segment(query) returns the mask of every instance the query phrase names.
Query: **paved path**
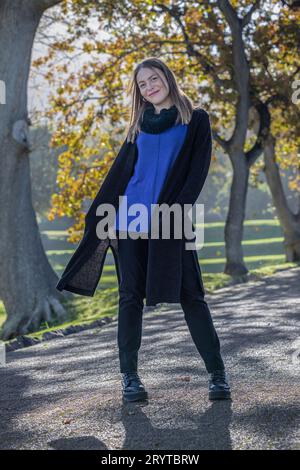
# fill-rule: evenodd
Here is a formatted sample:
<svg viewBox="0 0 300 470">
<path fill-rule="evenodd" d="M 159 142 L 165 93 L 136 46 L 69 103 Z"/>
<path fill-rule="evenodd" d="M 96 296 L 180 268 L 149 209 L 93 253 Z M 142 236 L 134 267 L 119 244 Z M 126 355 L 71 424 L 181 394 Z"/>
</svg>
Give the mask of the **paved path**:
<svg viewBox="0 0 300 470">
<path fill-rule="evenodd" d="M 206 296 L 220 338 L 223 355 L 232 389 L 232 401 L 209 402 L 207 388 L 207 374 L 201 359 L 192 341 L 179 304 L 166 304 L 159 309 L 144 312 L 143 337 L 139 360 L 139 372 L 149 394 L 149 403 L 122 404 L 116 333 L 116 321 L 100 329 L 93 329 L 8 353 L 6 366 L 0 368 L 1 395 L 0 449 L 143 449 L 150 450 L 251 449 L 300 449 L 299 416 L 299 363 L 295 351 L 300 348 L 299 325 L 300 299 L 300 268 L 278 273 L 264 280 L 222 289 L 216 294 Z"/>
</svg>

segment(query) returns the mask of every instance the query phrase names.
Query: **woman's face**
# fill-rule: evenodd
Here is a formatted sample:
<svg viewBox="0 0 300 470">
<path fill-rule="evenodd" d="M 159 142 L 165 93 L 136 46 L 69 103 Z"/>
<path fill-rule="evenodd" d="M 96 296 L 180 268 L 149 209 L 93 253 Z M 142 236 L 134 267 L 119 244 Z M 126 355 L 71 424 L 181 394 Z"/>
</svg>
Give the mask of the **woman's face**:
<svg viewBox="0 0 300 470">
<path fill-rule="evenodd" d="M 160 76 L 157 72 L 156 68 L 151 69 L 149 68 L 142 68 L 137 75 L 137 83 L 140 90 L 141 95 L 149 102 L 155 105 L 159 105 L 161 103 L 165 101 L 169 94 L 169 86 L 166 87 Z M 164 72 L 158 71 L 162 74 Z"/>
</svg>

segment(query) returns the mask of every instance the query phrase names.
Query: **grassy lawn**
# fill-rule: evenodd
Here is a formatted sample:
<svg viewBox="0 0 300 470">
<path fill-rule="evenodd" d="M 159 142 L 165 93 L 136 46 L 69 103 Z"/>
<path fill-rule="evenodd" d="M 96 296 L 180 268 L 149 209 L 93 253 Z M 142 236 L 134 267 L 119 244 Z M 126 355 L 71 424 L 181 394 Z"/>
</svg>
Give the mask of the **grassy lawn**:
<svg viewBox="0 0 300 470">
<path fill-rule="evenodd" d="M 253 278 L 268 276 L 279 270 L 297 267 L 297 263 L 286 263 L 283 248 L 283 240 L 282 231 L 277 220 L 270 219 L 260 220 L 246 220 L 244 227 L 244 234 L 243 249 L 245 257 L 245 262 Z M 117 279 L 112 252 L 108 250 L 101 279 L 94 297 L 74 296 L 73 300 L 65 301 L 69 314 L 69 320 L 63 324 L 42 325 L 40 331 L 31 334 L 36 337 L 40 336 L 46 331 L 80 323 L 88 323 L 105 316 L 117 315 L 118 299 L 118 290 Z M 223 273 L 225 261 L 224 232 L 224 222 L 206 223 L 204 229 L 204 247 L 198 251 L 198 257 L 206 293 L 210 293 L 231 283 L 231 278 Z M 78 245 L 71 246 L 66 242 L 67 232 L 63 230 L 41 231 L 43 244 L 53 269 L 60 275 Z M 0 301 L 0 328 L 5 320 L 5 311 L 3 305 Z"/>
</svg>

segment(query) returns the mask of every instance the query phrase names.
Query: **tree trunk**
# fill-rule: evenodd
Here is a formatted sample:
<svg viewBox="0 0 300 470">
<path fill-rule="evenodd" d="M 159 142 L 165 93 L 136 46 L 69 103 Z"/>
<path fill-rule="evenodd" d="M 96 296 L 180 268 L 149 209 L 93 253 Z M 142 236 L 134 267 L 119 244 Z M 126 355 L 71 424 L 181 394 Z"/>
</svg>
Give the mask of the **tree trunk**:
<svg viewBox="0 0 300 470">
<path fill-rule="evenodd" d="M 237 93 L 237 99 L 235 115 L 235 125 L 233 133 L 231 137 L 224 146 L 230 158 L 233 170 L 233 177 L 231 186 L 229 206 L 224 233 L 225 241 L 226 263 L 223 272 L 240 281 L 246 281 L 248 271 L 244 263 L 243 258 L 242 240 L 243 238 L 243 228 L 249 173 L 249 165 L 246 154 L 244 150 L 247 133 L 249 119 L 250 99 L 250 79 L 249 64 L 246 53 L 243 35 L 243 29 L 249 22 L 253 13 L 258 6 L 258 1 L 242 19 L 228 0 L 218 0 L 217 3 L 225 18 L 231 31 L 232 43 L 232 55 L 233 77 L 234 82 Z"/>
<path fill-rule="evenodd" d="M 296 262 L 300 261 L 300 210 L 297 214 L 293 214 L 288 205 L 282 184 L 278 166 L 276 162 L 275 149 L 275 138 L 270 134 L 269 134 L 264 147 L 264 155 L 265 167 L 264 169 L 268 185 L 270 189 L 272 198 L 284 233 L 284 242 L 287 262 Z"/>
<path fill-rule="evenodd" d="M 225 242 L 226 264 L 223 272 L 241 280 L 246 280 L 245 276 L 248 271 L 244 263 L 243 258 L 242 239 L 243 241 L 243 226 L 244 222 L 247 192 L 248 187 L 249 169 L 243 152 L 239 156 L 231 157 L 231 162 L 233 162 L 233 176 L 230 193 L 229 207 L 225 225 L 225 233 L 224 231 Z"/>
<path fill-rule="evenodd" d="M 2 339 L 9 339 L 19 334 L 23 334 L 38 328 L 42 320 L 63 319 L 67 313 L 60 302 L 66 296 L 56 290 L 57 276 L 49 263 L 43 248 L 31 197 L 30 164 L 29 160 L 30 148 L 27 108 L 27 86 L 33 40 L 42 13 L 41 4 L 24 0 L 14 1 L 2 0 L 0 4 L 0 42 L 1 46 L 0 65 L 0 77 L 6 84 L 6 104 L 0 105 L 0 217 L 0 296 L 5 306 L 7 319 L 3 326 Z"/>
</svg>

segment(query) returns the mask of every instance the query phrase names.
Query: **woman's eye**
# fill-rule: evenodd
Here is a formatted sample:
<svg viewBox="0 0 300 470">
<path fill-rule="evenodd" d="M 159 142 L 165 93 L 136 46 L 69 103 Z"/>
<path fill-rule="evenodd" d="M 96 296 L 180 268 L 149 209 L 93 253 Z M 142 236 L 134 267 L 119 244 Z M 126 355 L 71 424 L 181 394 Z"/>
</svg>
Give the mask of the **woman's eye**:
<svg viewBox="0 0 300 470">
<path fill-rule="evenodd" d="M 140 87 L 140 89 L 144 87 L 145 85 L 146 84 L 141 84 Z M 155 80 L 159 77 L 152 77 L 152 80 Z"/>
</svg>

